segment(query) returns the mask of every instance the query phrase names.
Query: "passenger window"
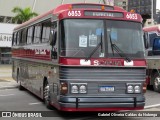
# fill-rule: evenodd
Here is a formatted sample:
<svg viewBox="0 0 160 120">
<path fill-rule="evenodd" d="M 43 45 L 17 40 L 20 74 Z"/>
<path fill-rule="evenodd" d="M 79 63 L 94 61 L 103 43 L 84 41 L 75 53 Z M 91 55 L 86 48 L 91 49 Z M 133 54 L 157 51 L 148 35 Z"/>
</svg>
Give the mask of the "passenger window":
<svg viewBox="0 0 160 120">
<path fill-rule="evenodd" d="M 22 30 L 22 39 L 21 43 L 24 44 L 26 44 L 27 38 L 27 29 L 28 28 Z"/>
<path fill-rule="evenodd" d="M 42 38 L 42 42 L 46 42 L 49 41 L 49 37 L 51 28 L 51 21 L 49 20 L 45 22 L 41 25 L 43 25 Z"/>
<path fill-rule="evenodd" d="M 34 34 L 34 38 L 33 43 L 39 43 L 41 38 L 41 24 L 37 24 L 35 27 Z"/>
<path fill-rule="evenodd" d="M 17 45 L 19 45 L 21 40 L 21 32 L 20 30 L 17 34 Z"/>
<path fill-rule="evenodd" d="M 17 43 L 17 33 L 14 33 L 13 36 L 13 42 L 12 44 L 14 47 Z"/>
<path fill-rule="evenodd" d="M 53 36 L 53 40 L 52 43 L 53 41 L 52 45 L 55 45 L 56 44 L 57 36 L 57 22 L 53 22 L 52 25 L 50 34 L 51 32 Z"/>
<path fill-rule="evenodd" d="M 32 43 L 33 33 L 34 27 L 33 26 L 28 28 L 27 39 L 27 44 L 31 44 Z"/>
</svg>

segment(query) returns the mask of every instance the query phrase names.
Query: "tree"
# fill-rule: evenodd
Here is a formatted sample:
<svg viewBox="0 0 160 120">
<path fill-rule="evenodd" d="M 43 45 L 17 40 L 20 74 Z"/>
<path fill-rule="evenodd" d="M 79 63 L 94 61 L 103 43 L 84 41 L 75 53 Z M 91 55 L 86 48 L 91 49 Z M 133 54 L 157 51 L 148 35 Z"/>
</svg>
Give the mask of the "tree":
<svg viewBox="0 0 160 120">
<path fill-rule="evenodd" d="M 31 8 L 28 7 L 23 9 L 19 7 L 14 7 L 16 8 L 13 8 L 12 12 L 15 13 L 16 13 L 16 15 L 13 19 L 13 21 L 18 23 L 22 23 L 29 20 L 30 19 L 38 15 L 37 13 L 31 11 Z"/>
</svg>

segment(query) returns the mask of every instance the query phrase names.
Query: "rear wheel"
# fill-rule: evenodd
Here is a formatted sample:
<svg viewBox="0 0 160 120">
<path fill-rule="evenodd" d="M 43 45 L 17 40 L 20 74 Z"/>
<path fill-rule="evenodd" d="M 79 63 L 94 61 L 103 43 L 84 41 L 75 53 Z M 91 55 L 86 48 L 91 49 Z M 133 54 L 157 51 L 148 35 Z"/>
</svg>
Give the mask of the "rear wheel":
<svg viewBox="0 0 160 120">
<path fill-rule="evenodd" d="M 154 91 L 159 92 L 160 92 L 160 77 L 158 73 L 156 73 L 153 78 L 154 79 L 153 84 Z"/>
<path fill-rule="evenodd" d="M 43 96 L 44 102 L 47 108 L 51 109 L 52 107 L 50 104 L 50 90 L 48 82 L 46 81 L 44 85 L 43 92 Z"/>
</svg>

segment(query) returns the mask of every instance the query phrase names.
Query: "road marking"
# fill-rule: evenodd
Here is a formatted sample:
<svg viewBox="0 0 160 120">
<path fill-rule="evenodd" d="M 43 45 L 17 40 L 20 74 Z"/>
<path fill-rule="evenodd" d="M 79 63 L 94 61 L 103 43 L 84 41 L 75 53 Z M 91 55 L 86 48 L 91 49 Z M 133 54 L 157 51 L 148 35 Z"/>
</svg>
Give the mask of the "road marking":
<svg viewBox="0 0 160 120">
<path fill-rule="evenodd" d="M 41 102 L 36 102 L 38 103 L 29 103 L 29 105 L 34 105 L 41 104 Z"/>
<path fill-rule="evenodd" d="M 0 96 L 4 97 L 2 96 L 11 96 L 16 94 L 9 94 L 7 95 L 0 95 Z"/>
<path fill-rule="evenodd" d="M 153 105 L 149 105 L 144 107 L 144 109 L 152 108 L 155 107 L 159 107 L 160 105 L 160 104 L 155 104 Z"/>
</svg>

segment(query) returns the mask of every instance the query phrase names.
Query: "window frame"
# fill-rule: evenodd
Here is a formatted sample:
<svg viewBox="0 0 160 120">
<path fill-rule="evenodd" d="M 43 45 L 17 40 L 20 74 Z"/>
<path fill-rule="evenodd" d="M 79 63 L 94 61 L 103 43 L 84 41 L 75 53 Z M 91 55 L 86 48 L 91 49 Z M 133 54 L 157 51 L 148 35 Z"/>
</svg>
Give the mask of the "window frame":
<svg viewBox="0 0 160 120">
<path fill-rule="evenodd" d="M 41 41 L 42 43 L 47 43 L 49 41 L 49 36 L 50 36 L 51 28 L 52 27 L 52 22 L 51 22 L 51 19 L 48 19 L 42 22 L 42 34 L 41 35 L 42 37 L 41 37 Z M 49 26 L 50 29 L 49 30 L 49 34 L 48 34 L 49 36 L 48 36 L 48 40 L 44 40 L 44 39 L 47 39 L 46 37 L 46 31 L 47 29 L 45 29 L 45 35 L 44 35 L 44 25 L 45 23 L 49 23 L 50 26 Z M 44 37 L 45 36 L 45 37 Z"/>
<path fill-rule="evenodd" d="M 42 23 L 38 23 L 34 25 L 34 28 L 33 39 L 32 43 L 34 44 L 41 43 L 42 35 Z M 41 32 L 38 33 L 39 35 L 37 37 L 37 32 L 38 32 L 37 27 L 41 28 L 38 30 Z M 38 41 L 35 39 L 40 39 Z M 35 35 L 36 32 L 36 37 Z"/>
</svg>

